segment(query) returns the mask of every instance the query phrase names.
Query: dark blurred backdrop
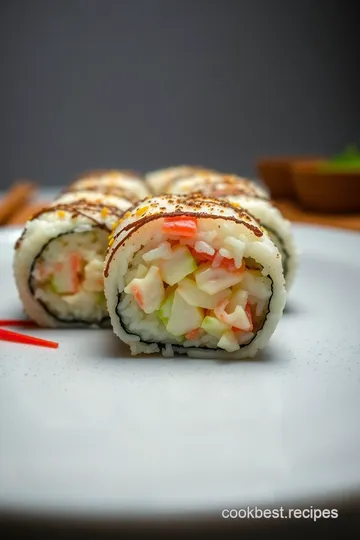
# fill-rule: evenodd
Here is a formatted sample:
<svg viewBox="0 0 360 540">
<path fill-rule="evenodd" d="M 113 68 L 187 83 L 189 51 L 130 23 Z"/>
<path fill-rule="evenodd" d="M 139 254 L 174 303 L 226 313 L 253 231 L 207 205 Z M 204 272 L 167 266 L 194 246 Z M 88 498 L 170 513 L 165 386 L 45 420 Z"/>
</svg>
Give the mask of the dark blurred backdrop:
<svg viewBox="0 0 360 540">
<path fill-rule="evenodd" d="M 359 141 L 360 129 L 358 106 L 360 87 L 357 63 L 359 50 L 358 23 L 355 2 L 329 0 L 0 0 L 1 83 L 0 88 L 0 189 L 17 178 L 25 176 L 50 185 L 64 184 L 84 169 L 102 167 L 134 168 L 142 171 L 180 163 L 200 164 L 254 176 L 256 159 L 261 155 L 290 153 L 311 154 L 337 152 L 348 143 Z"/>
</svg>

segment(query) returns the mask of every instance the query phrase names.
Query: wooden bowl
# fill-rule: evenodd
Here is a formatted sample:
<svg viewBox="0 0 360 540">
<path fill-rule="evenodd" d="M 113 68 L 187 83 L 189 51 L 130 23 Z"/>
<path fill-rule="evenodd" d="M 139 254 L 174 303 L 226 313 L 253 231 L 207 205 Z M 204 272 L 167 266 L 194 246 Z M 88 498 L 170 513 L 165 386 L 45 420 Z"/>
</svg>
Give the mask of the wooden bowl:
<svg viewBox="0 0 360 540">
<path fill-rule="evenodd" d="M 282 157 L 274 157 L 264 158 L 258 161 L 257 166 L 257 170 L 260 177 L 269 189 L 272 198 L 277 199 L 296 199 L 296 192 L 293 185 L 292 176 L 292 170 L 293 164 L 299 161 L 304 160 L 308 161 L 312 159 L 319 159 L 317 158 L 310 158 L 308 157 L 302 158 L 298 156 L 286 156 Z"/>
<path fill-rule="evenodd" d="M 323 167 L 321 161 L 316 162 L 312 161 L 299 161 L 292 164 L 292 178 L 294 190 L 300 204 L 304 209 L 329 213 L 347 213 L 360 211 L 360 170 L 346 170 L 334 169 Z"/>
</svg>

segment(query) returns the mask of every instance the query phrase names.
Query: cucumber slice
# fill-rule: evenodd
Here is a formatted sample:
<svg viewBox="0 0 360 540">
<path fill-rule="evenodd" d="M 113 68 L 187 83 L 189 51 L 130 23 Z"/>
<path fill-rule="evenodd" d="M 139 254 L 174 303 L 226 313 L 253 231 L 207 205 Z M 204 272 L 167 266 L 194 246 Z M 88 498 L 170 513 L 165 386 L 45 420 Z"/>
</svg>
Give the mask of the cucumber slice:
<svg viewBox="0 0 360 540">
<path fill-rule="evenodd" d="M 166 326 L 170 317 L 172 307 L 174 300 L 174 292 L 171 292 L 167 297 L 162 303 L 159 308 L 157 312 L 158 317 L 164 324 Z"/>
<path fill-rule="evenodd" d="M 192 279 L 188 278 L 185 278 L 179 282 L 177 289 L 179 293 L 187 303 L 193 306 L 201 307 L 207 309 L 215 309 L 217 305 L 225 299 L 229 298 L 231 293 L 229 289 L 225 290 L 213 295 L 208 294 L 205 292 L 200 290 Z"/>
<path fill-rule="evenodd" d="M 214 268 L 209 264 L 203 264 L 194 274 L 197 286 L 199 289 L 211 295 L 218 293 L 238 283 L 243 279 L 243 272 L 231 272 L 219 267 Z"/>
<path fill-rule="evenodd" d="M 237 350 L 239 350 L 240 347 L 236 339 L 234 332 L 230 330 L 230 331 L 225 332 L 218 342 L 218 347 L 223 349 L 227 351 L 228 352 L 233 352 Z"/>
<path fill-rule="evenodd" d="M 167 331 L 175 336 L 182 336 L 195 329 L 201 326 L 204 316 L 203 310 L 201 308 L 189 305 L 176 290 L 173 297 L 174 298 L 169 319 L 166 327 Z"/>
<path fill-rule="evenodd" d="M 230 327 L 218 319 L 214 317 L 210 316 L 206 316 L 203 321 L 201 327 L 204 330 L 209 334 L 219 339 L 221 338 L 223 334 L 229 330 L 230 330 Z"/>
<path fill-rule="evenodd" d="M 186 246 L 179 245 L 172 249 L 172 257 L 161 262 L 160 267 L 162 277 L 165 283 L 172 285 L 176 284 L 188 275 L 197 269 L 196 259 L 191 254 L 189 250 Z"/>
</svg>

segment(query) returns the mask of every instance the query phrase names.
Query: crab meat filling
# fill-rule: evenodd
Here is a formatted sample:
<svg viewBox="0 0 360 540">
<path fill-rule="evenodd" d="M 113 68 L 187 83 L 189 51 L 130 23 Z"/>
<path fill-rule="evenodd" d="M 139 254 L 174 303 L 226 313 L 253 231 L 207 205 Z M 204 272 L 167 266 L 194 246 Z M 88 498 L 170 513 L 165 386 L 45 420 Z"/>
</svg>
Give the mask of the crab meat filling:
<svg viewBox="0 0 360 540">
<path fill-rule="evenodd" d="M 184 343 L 189 341 L 196 346 L 204 346 L 223 349 L 229 352 L 233 352 L 239 349 L 241 345 L 249 343 L 263 325 L 268 311 L 272 292 L 271 279 L 262 273 L 263 267 L 250 257 L 246 257 L 246 240 L 228 234 L 224 239 L 222 231 L 207 235 L 198 229 L 197 218 L 182 216 L 178 218 L 165 218 L 162 228 L 163 238 L 159 244 L 152 246 L 144 246 L 136 253 L 128 271 L 126 286 L 122 295 L 123 306 L 132 305 L 140 319 L 139 328 L 146 323 L 158 325 L 161 336 L 165 336 L 164 340 L 173 343 Z M 132 322 L 131 331 L 136 331 L 136 323 Z"/>
<path fill-rule="evenodd" d="M 34 264 L 29 284 L 34 296 L 42 303 L 49 313 L 59 320 L 63 321 L 76 320 L 90 323 L 96 323 L 107 317 L 106 304 L 103 289 L 103 264 L 107 243 L 107 231 L 95 228 L 90 231 L 64 234 L 52 240 L 46 245 L 38 256 Z"/>
</svg>

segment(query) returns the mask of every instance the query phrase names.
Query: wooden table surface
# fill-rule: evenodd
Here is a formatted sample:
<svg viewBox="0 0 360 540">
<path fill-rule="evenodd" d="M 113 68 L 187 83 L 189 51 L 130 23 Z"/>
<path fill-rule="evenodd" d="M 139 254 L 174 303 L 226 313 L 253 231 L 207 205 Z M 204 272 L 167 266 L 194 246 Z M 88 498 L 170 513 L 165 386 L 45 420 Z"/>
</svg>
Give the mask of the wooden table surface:
<svg viewBox="0 0 360 540">
<path fill-rule="evenodd" d="M 286 218 L 295 223 L 304 223 L 323 226 L 339 228 L 356 231 L 360 231 L 360 213 L 354 214 L 330 214 L 309 212 L 302 209 L 296 202 L 287 200 L 278 200 L 273 201 Z"/>
</svg>

